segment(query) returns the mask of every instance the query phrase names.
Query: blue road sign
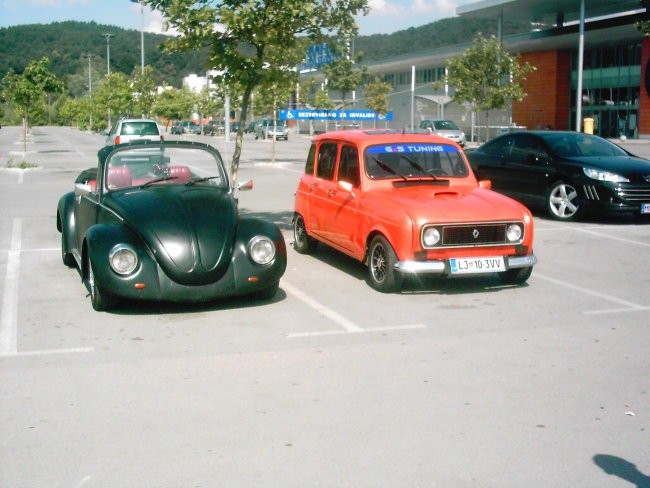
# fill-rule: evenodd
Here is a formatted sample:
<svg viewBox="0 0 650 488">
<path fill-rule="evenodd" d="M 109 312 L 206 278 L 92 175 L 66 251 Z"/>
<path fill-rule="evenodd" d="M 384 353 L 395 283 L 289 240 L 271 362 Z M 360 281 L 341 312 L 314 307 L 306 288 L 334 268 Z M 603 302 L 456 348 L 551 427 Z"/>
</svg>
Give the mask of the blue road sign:
<svg viewBox="0 0 650 488">
<path fill-rule="evenodd" d="M 389 112 L 385 115 L 378 115 L 374 110 L 333 110 L 311 109 L 295 109 L 289 110 L 283 109 L 279 111 L 279 118 L 283 120 L 335 120 L 339 121 L 352 120 L 382 120 L 391 121 L 393 118 L 393 112 Z"/>
</svg>

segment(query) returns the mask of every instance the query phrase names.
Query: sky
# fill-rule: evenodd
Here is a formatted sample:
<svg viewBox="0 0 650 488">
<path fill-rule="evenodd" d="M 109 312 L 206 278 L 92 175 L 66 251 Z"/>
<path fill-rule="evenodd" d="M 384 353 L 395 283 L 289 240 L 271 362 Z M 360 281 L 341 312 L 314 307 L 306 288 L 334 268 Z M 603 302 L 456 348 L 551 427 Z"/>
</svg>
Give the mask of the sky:
<svg viewBox="0 0 650 488">
<path fill-rule="evenodd" d="M 128 29 L 139 30 L 143 27 L 146 32 L 162 32 L 163 20 L 159 13 L 150 11 L 146 6 L 142 10 L 139 4 L 129 0 L 0 0 L 0 27 L 39 23 L 44 24 L 68 20 L 94 22 L 99 24 L 112 25 Z M 369 0 L 370 14 L 357 19 L 360 29 L 360 35 L 367 35 L 381 33 L 385 34 L 430 23 L 443 18 L 453 17 L 457 6 L 473 3 L 478 0 Z"/>
</svg>

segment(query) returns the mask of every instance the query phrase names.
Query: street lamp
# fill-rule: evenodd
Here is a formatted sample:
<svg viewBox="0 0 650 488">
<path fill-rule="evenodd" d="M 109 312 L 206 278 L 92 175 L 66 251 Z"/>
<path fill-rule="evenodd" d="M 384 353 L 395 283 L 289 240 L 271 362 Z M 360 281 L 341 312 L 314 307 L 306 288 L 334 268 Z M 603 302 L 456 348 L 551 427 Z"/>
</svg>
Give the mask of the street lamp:
<svg viewBox="0 0 650 488">
<path fill-rule="evenodd" d="M 107 76 L 110 75 L 110 38 L 115 36 L 113 34 L 107 33 L 103 33 L 102 36 L 106 37 L 107 49 Z M 108 130 L 110 131 L 111 125 L 112 127 L 111 118 L 111 110 L 109 107 L 107 112 L 108 120 Z"/>
<path fill-rule="evenodd" d="M 144 18 L 143 5 L 141 1 L 139 0 L 129 0 L 133 3 L 139 3 L 141 8 L 140 7 L 141 13 L 141 69 L 142 77 L 144 77 Z"/>
<path fill-rule="evenodd" d="M 107 74 L 111 75 L 110 74 L 110 38 L 115 36 L 113 34 L 107 33 L 103 33 L 102 36 L 106 38 L 107 48 Z"/>
<path fill-rule="evenodd" d="M 91 74 L 92 68 L 91 61 L 94 56 L 94 55 L 89 53 L 89 54 L 84 55 L 87 57 L 88 61 L 88 82 L 89 92 L 92 98 L 92 78 Z"/>
<path fill-rule="evenodd" d="M 89 91 L 89 95 L 92 103 L 92 68 L 91 61 L 94 55 L 89 53 L 85 55 L 88 59 L 88 71 Z M 92 112 L 91 111 L 90 118 L 90 128 L 91 126 L 92 128 L 93 124 Z"/>
</svg>

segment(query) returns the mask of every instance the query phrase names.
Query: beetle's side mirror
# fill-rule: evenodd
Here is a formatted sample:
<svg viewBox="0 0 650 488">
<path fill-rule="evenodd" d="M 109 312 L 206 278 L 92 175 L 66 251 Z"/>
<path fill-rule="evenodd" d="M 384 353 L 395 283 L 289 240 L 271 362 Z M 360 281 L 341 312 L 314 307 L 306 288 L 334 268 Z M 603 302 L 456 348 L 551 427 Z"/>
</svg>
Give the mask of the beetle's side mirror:
<svg viewBox="0 0 650 488">
<path fill-rule="evenodd" d="M 76 183 L 75 186 L 75 194 L 78 195 L 84 195 L 89 193 L 93 190 L 90 184 L 86 183 Z"/>
<path fill-rule="evenodd" d="M 241 191 L 245 191 L 252 190 L 253 188 L 253 180 L 248 180 L 244 182 L 239 184 L 238 183 L 237 189 Z"/>
<path fill-rule="evenodd" d="M 491 188 L 491 180 L 481 180 L 477 183 L 479 183 L 479 187 L 481 188 L 490 190 Z"/>
</svg>

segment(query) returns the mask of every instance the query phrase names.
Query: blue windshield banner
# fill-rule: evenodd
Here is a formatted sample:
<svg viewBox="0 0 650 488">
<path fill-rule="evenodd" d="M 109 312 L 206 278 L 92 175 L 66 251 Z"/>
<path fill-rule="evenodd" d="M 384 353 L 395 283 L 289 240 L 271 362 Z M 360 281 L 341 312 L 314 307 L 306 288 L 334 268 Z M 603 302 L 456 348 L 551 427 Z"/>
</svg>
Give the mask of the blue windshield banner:
<svg viewBox="0 0 650 488">
<path fill-rule="evenodd" d="M 406 144 L 402 144 L 382 145 L 372 146 L 367 149 L 366 152 L 372 154 L 404 153 L 429 153 L 452 152 L 458 152 L 457 148 L 451 145 L 420 143 L 410 143 Z"/>
</svg>

